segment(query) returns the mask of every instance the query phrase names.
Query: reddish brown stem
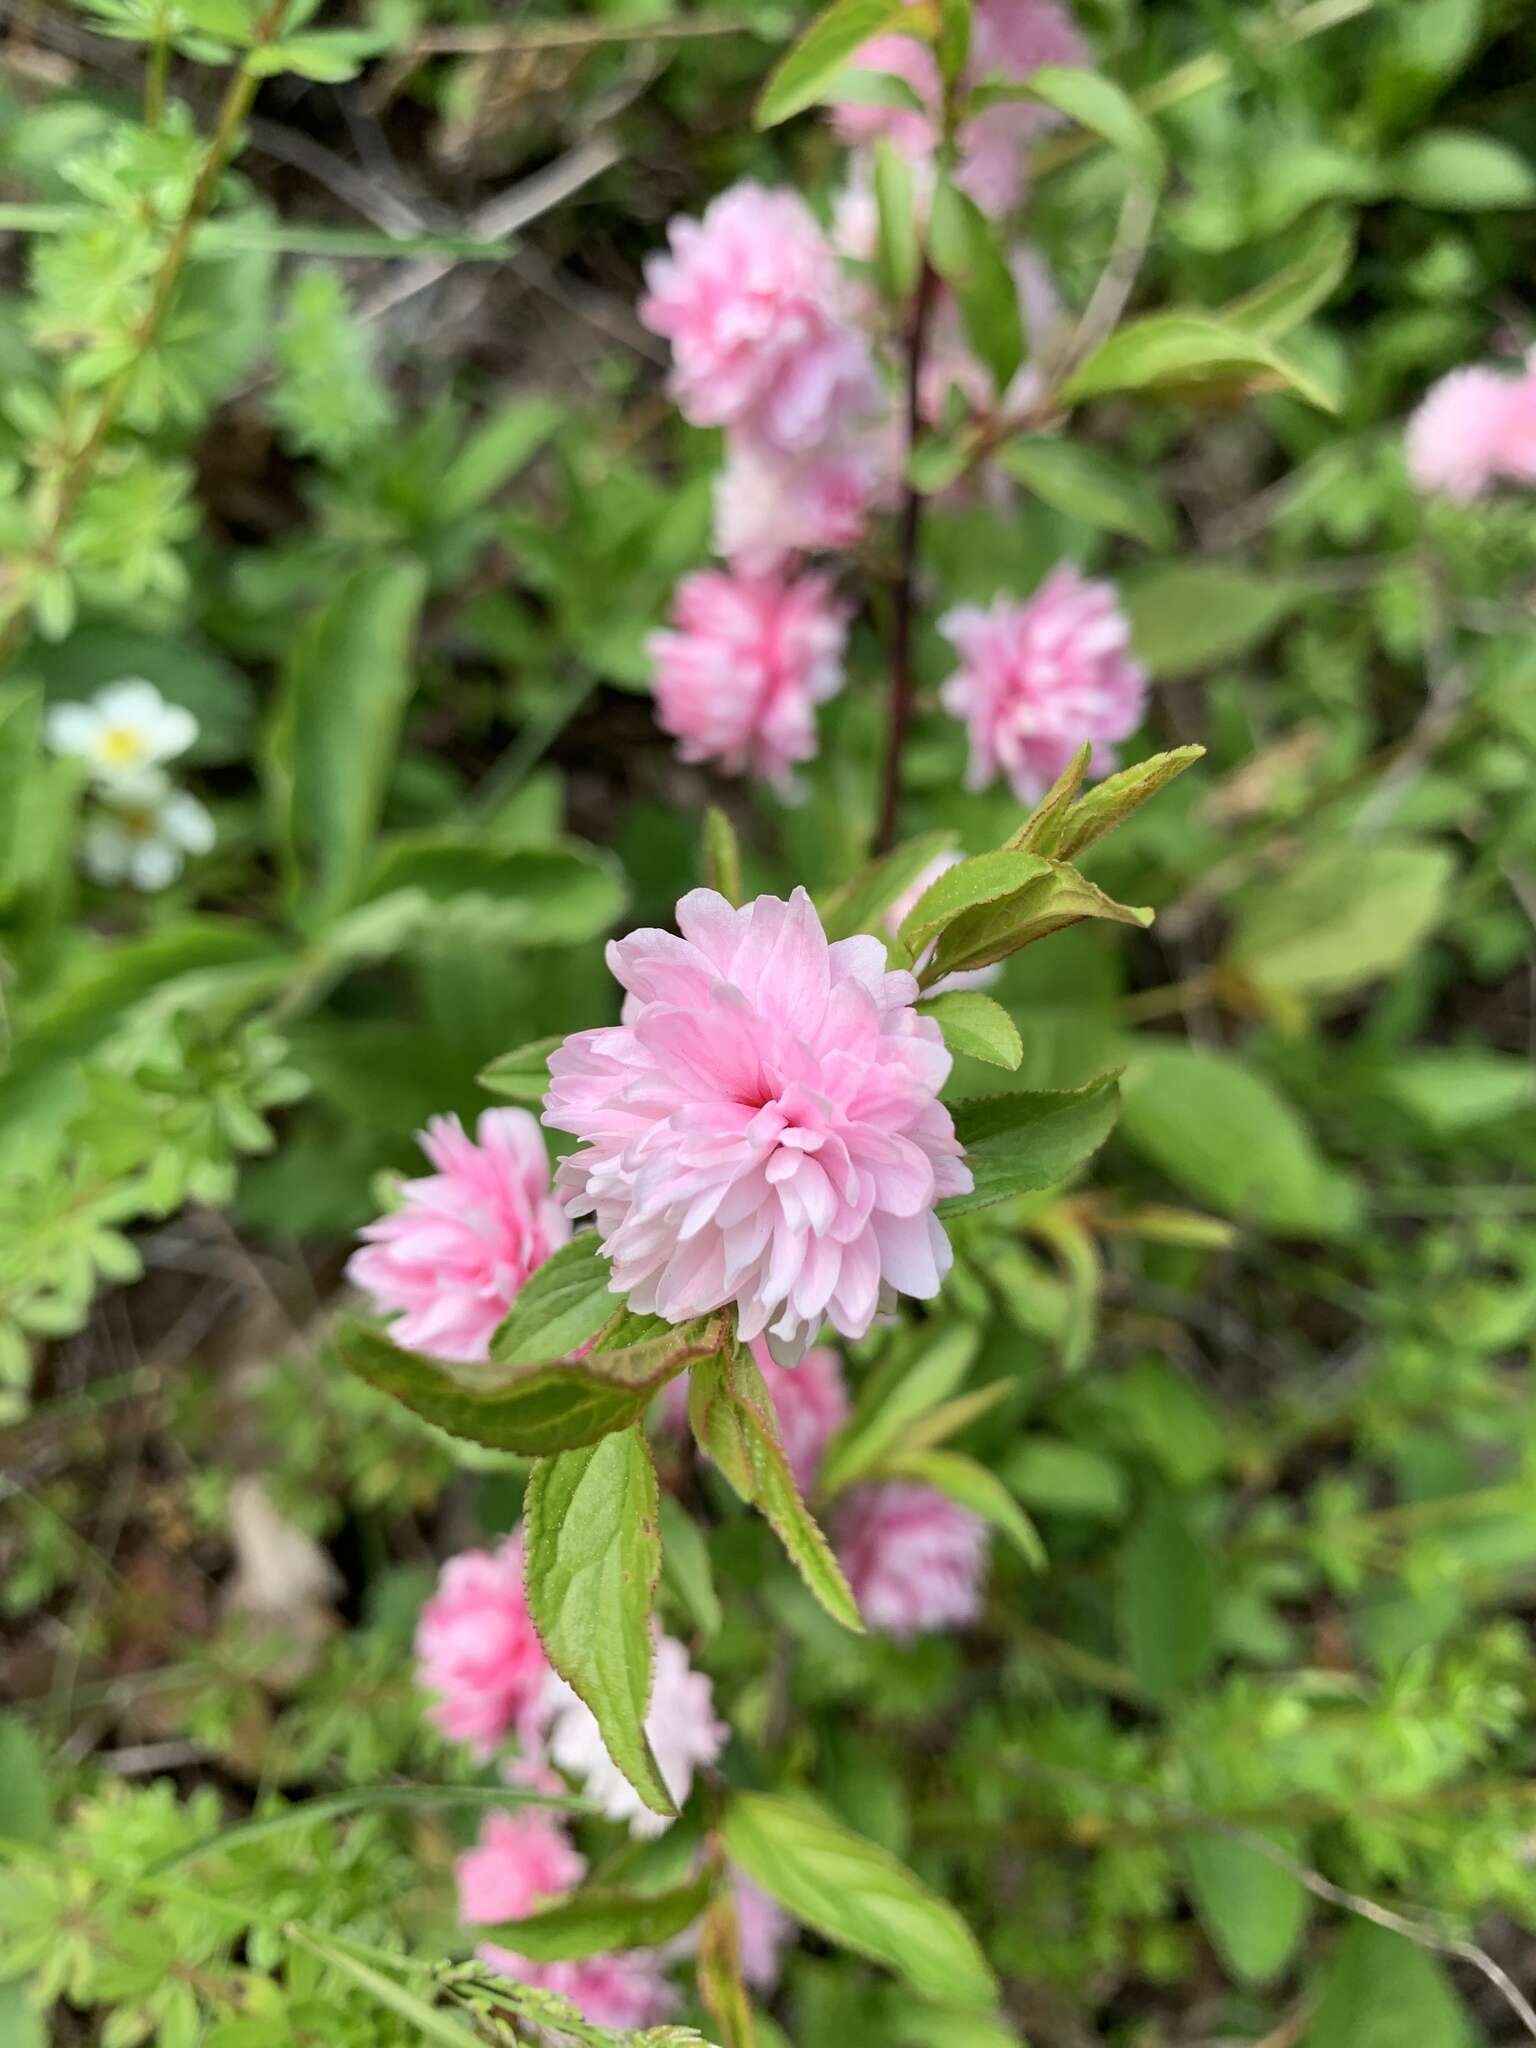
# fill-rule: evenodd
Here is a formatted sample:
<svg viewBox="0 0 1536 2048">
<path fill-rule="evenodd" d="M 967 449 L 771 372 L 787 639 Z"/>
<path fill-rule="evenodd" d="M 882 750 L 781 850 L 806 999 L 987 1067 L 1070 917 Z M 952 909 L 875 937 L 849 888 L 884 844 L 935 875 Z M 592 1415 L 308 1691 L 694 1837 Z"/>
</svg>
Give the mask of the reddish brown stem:
<svg viewBox="0 0 1536 2048">
<path fill-rule="evenodd" d="M 925 260 L 917 286 L 906 354 L 905 478 L 899 530 L 899 567 L 895 590 L 890 654 L 891 674 L 881 812 L 874 850 L 881 855 L 894 846 L 899 823 L 902 761 L 911 724 L 915 687 L 912 650 L 916 576 L 923 498 L 912 480 L 911 464 L 920 428 L 920 385 L 928 330 L 936 291 L 936 275 Z"/>
</svg>

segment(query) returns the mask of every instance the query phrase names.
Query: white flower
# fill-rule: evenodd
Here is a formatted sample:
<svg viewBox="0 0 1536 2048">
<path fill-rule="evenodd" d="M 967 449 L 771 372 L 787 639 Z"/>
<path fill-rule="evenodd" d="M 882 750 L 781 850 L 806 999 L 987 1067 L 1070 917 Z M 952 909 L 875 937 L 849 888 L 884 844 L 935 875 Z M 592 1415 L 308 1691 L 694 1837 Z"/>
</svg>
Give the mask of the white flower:
<svg viewBox="0 0 1536 2048">
<path fill-rule="evenodd" d="M 105 686 L 90 703 L 63 702 L 50 708 L 45 726 L 48 743 L 55 752 L 84 760 L 98 785 L 109 790 L 134 783 L 191 747 L 199 732 L 196 718 L 183 707 L 167 703 L 153 684 L 141 678 L 127 678 Z"/>
<path fill-rule="evenodd" d="M 711 1680 L 691 1669 L 685 1645 L 658 1632 L 656 1639 L 652 1692 L 644 1727 L 662 1776 L 679 1809 L 688 1798 L 696 1766 L 712 1763 L 719 1754 L 728 1732 L 714 1717 Z M 546 1753 L 557 1766 L 579 1780 L 586 1795 L 612 1820 L 627 1822 L 634 1836 L 660 1836 L 670 1823 L 650 1810 L 608 1756 L 596 1719 L 565 1681 L 550 1673 L 545 1703 L 552 1717 Z"/>
<path fill-rule="evenodd" d="M 212 819 L 205 807 L 189 793 L 175 789 L 156 770 L 133 784 L 124 784 L 87 823 L 82 842 L 82 864 L 93 879 L 107 885 L 125 882 L 148 893 L 167 887 L 182 872 L 188 854 L 204 854 L 212 848 L 216 836 Z"/>
</svg>

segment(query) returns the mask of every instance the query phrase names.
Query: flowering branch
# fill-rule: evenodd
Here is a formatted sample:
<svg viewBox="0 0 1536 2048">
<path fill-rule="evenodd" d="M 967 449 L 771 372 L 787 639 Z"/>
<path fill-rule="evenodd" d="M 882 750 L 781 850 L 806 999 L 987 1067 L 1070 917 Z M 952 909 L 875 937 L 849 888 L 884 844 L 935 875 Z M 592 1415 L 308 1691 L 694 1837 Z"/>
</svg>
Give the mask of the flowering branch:
<svg viewBox="0 0 1536 2048">
<path fill-rule="evenodd" d="M 899 535 L 899 562 L 891 643 L 891 672 L 881 813 L 875 843 L 876 854 L 887 852 L 895 843 L 899 818 L 902 761 L 912 716 L 915 685 L 912 661 L 912 635 L 917 557 L 921 523 L 922 496 L 913 479 L 911 464 L 921 426 L 920 397 L 924 355 L 936 289 L 936 274 L 925 257 L 917 286 L 906 357 L 905 476 Z"/>
</svg>

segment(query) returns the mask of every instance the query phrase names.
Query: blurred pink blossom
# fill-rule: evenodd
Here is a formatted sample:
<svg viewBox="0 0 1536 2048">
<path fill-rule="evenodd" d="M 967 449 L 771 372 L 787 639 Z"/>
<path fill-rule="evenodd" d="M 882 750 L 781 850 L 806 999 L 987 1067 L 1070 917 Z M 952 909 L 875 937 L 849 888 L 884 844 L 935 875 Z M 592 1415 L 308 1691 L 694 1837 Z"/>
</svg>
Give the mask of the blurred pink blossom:
<svg viewBox="0 0 1536 2048">
<path fill-rule="evenodd" d="M 1464 504 L 1486 493 L 1498 480 L 1536 482 L 1536 369 L 1517 379 L 1490 367 L 1475 366 L 1456 370 L 1434 384 L 1407 423 L 1406 452 L 1409 473 L 1420 492 L 1441 494 Z"/>
<path fill-rule="evenodd" d="M 663 1974 L 664 1960 L 654 1951 L 632 1951 L 593 1956 L 579 1961 L 535 1962 L 492 1944 L 483 1944 L 477 1952 L 481 1960 L 510 1979 L 531 1988 L 550 1991 L 568 1997 L 589 2025 L 628 2030 L 655 2026 L 666 2020 L 675 2010 L 678 1996 Z"/>
<path fill-rule="evenodd" d="M 693 1670 L 684 1644 L 656 1632 L 652 1690 L 644 1727 L 663 1779 L 679 1808 L 687 1800 L 696 1768 L 715 1762 L 729 1732 L 714 1716 L 712 1683 L 706 1675 Z M 547 1748 L 551 1761 L 579 1781 L 583 1792 L 612 1820 L 624 1821 L 638 1838 L 662 1834 L 670 1822 L 648 1809 L 610 1757 L 596 1721 L 589 1708 L 561 1678 L 551 1672 L 543 1701 L 550 1718 Z"/>
<path fill-rule="evenodd" d="M 991 374 L 971 350 L 953 294 L 945 287 L 937 297 L 919 388 L 919 402 L 923 417 L 933 424 L 944 418 L 950 387 L 956 387 L 973 412 L 1016 414 L 1037 398 L 1041 387 L 1040 373 L 1030 359 L 1024 362 L 1000 397 L 995 390 Z M 1009 262 L 1031 356 L 1037 355 L 1042 344 L 1049 340 L 1061 317 L 1061 300 L 1051 273 L 1035 250 L 1020 247 Z"/>
<path fill-rule="evenodd" d="M 1093 742 L 1092 773 L 1100 777 L 1116 767 L 1114 745 L 1135 731 L 1143 714 L 1147 676 L 1129 652 L 1129 628 L 1111 584 L 1084 579 L 1074 567 L 1058 566 L 1026 603 L 999 598 L 988 608 L 959 606 L 939 621 L 940 629 L 956 648 L 960 664 L 940 690 L 944 707 L 967 724 L 971 743 L 966 788 L 979 791 L 1002 773 L 1021 801 L 1034 801 L 1062 771 L 1084 742 Z"/>
<path fill-rule="evenodd" d="M 674 595 L 673 626 L 650 636 L 658 722 L 679 741 L 679 757 L 688 762 L 714 761 L 730 773 L 756 775 L 786 791 L 793 786 L 792 767 L 813 757 L 816 750 L 815 706 L 841 689 L 847 617 L 825 576 L 810 574 L 791 579 L 706 569 L 683 578 Z"/>
<path fill-rule="evenodd" d="M 840 139 L 855 146 L 886 135 L 903 155 L 920 163 L 933 157 L 939 142 L 940 73 L 930 48 L 914 37 L 888 32 L 865 43 L 850 62 L 853 68 L 897 77 L 912 89 L 926 112 L 910 106 L 867 105 L 851 100 L 834 104 L 833 122 Z M 966 84 L 973 87 L 989 80 L 1019 84 L 1042 66 L 1082 67 L 1088 60 L 1088 49 L 1069 11 L 1056 0 L 977 0 Z M 1021 100 L 990 106 L 964 123 L 959 132 L 956 184 L 989 213 L 1002 214 L 1020 203 L 1028 186 L 1028 144 L 1063 118 L 1043 103 Z"/>
<path fill-rule="evenodd" d="M 897 472 L 894 436 L 873 424 L 833 436 L 823 448 L 801 458 L 786 458 L 736 435 L 729 438 L 726 463 L 716 479 L 713 546 L 738 571 L 757 577 L 778 573 L 796 554 L 848 550 L 862 541 L 871 514 L 893 498 Z"/>
<path fill-rule="evenodd" d="M 695 425 L 732 427 L 786 456 L 799 456 L 818 448 L 841 423 L 878 407 L 880 392 L 868 340 L 847 316 L 846 287 L 835 253 L 808 206 L 791 190 L 771 190 L 748 180 L 729 189 L 710 204 L 700 221 L 678 217 L 669 226 L 670 252 L 650 258 L 639 318 L 673 347 L 672 393 L 685 416 Z"/>
<path fill-rule="evenodd" d="M 782 1952 L 794 1935 L 794 1923 L 778 1904 L 740 1871 L 731 1871 L 731 1887 L 736 1916 L 739 1954 L 743 1978 L 750 1987 L 766 1995 L 774 1989 L 780 1976 Z"/>
<path fill-rule="evenodd" d="M 904 1641 L 922 1633 L 965 1626 L 979 1615 L 987 1542 L 986 1526 L 979 1518 L 933 1489 L 903 1481 L 861 1487 L 849 1495 L 835 1530 L 837 1553 L 868 1626 Z"/>
<path fill-rule="evenodd" d="M 460 1920 L 467 1925 L 486 1925 L 525 1917 L 580 1883 L 586 1869 L 586 1859 L 571 1845 L 560 1822 L 547 1810 L 528 1808 L 520 1811 L 491 1813 L 482 1826 L 477 1845 L 456 1858 L 455 1868 Z"/>
<path fill-rule="evenodd" d="M 956 850 L 939 854 L 927 864 L 909 887 L 890 906 L 885 915 L 885 926 L 893 940 L 905 919 L 933 883 L 942 875 L 961 862 L 964 856 Z M 1001 964 L 949 974 L 936 981 L 926 993 L 932 995 L 948 992 L 985 989 L 997 981 L 1002 971 Z M 918 957 L 914 964 L 914 972 L 920 972 L 931 958 L 934 948 L 931 944 Z"/>
<path fill-rule="evenodd" d="M 788 1462 L 802 1494 L 811 1491 L 826 1443 L 848 1417 L 849 1402 L 840 1355 L 830 1348 L 811 1349 L 794 1367 L 777 1366 L 762 1339 L 755 1340 L 750 1348 L 772 1398 Z M 662 1423 L 665 1428 L 681 1435 L 688 1431 L 688 1397 L 686 1377 L 669 1382 L 663 1394 Z"/>
<path fill-rule="evenodd" d="M 382 1312 L 399 1312 L 390 1334 L 403 1346 L 450 1360 L 477 1361 L 487 1358 L 490 1338 L 532 1270 L 569 1239 L 571 1226 L 550 1194 L 548 1156 L 536 1121 L 526 1109 L 508 1108 L 484 1111 L 471 1141 L 454 1115 L 433 1118 L 419 1140 L 436 1173 L 403 1183 L 400 1207 L 363 1228 L 364 1245 L 348 1260 L 347 1276 Z"/>
<path fill-rule="evenodd" d="M 558 1185 L 571 1215 L 595 1213 L 614 1281 L 634 1311 L 680 1322 L 735 1301 L 743 1341 L 765 1334 L 779 1363 L 794 1363 L 811 1347 L 825 1318 L 846 1337 L 859 1338 L 897 1292 L 932 1299 L 952 1258 L 934 1208 L 939 1199 L 972 1186 L 949 1112 L 937 1098 L 952 1065 L 936 1021 L 916 1015 L 914 976 L 886 971 L 885 946 L 869 936 L 829 943 L 809 897 L 798 888 L 788 903 L 766 895 L 738 910 L 711 890 L 694 890 L 678 904 L 680 936 L 644 929 L 607 949 L 610 967 L 627 992 L 621 1025 L 572 1035 L 552 1057 L 544 1121 L 583 1140 L 560 1166 Z"/>
<path fill-rule="evenodd" d="M 514 1728 L 527 1748 L 537 1741 L 548 1663 L 529 1616 L 523 1580 L 523 1542 L 519 1533 L 506 1540 L 497 1551 L 468 1550 L 447 1561 L 419 1620 L 415 1640 L 419 1684 L 439 1696 L 429 1715 L 445 1737 L 465 1744 L 483 1761 Z"/>
</svg>

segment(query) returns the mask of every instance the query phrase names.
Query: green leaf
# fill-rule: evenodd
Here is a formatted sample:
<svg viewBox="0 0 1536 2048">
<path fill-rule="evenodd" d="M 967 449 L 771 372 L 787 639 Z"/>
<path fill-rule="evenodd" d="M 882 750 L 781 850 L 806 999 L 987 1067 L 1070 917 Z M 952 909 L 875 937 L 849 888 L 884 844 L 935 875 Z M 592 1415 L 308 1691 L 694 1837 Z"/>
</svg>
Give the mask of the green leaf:
<svg viewBox="0 0 1536 2048">
<path fill-rule="evenodd" d="M 597 1232 L 584 1230 L 531 1273 L 490 1342 L 493 1359 L 532 1364 L 567 1359 L 612 1319 L 618 1299 L 611 1288 L 611 1267 L 602 1252 Z"/>
<path fill-rule="evenodd" d="M 693 1371 L 690 1387 L 690 1413 L 701 1448 L 715 1461 L 740 1496 L 760 1508 L 804 1582 L 826 1612 L 848 1629 L 862 1633 L 863 1624 L 853 1595 L 825 1535 L 803 1502 L 782 1446 L 772 1399 L 748 1350 L 738 1345 L 733 1354 L 722 1353 L 701 1362 Z"/>
<path fill-rule="evenodd" d="M 718 1633 L 725 1617 L 715 1585 L 708 1544 L 697 1524 L 673 1493 L 662 1493 L 660 1503 L 660 1522 L 663 1546 L 662 1583 L 688 1617 L 696 1630 L 706 1639 Z"/>
<path fill-rule="evenodd" d="M 877 264 L 882 290 L 892 299 L 905 300 L 915 289 L 920 272 L 921 256 L 916 221 L 915 185 L 911 165 L 887 136 L 879 136 L 874 146 L 873 179 L 879 226 Z"/>
<path fill-rule="evenodd" d="M 1046 504 L 1096 528 L 1128 537 L 1155 549 L 1172 546 L 1173 521 L 1157 484 L 1144 468 L 1136 468 L 1108 452 L 1083 442 L 1052 436 L 1028 436 L 1008 441 L 998 452 L 999 465 Z"/>
<path fill-rule="evenodd" d="M 1007 1483 L 1024 1502 L 1038 1511 L 1080 1515 L 1089 1519 L 1113 1522 L 1120 1520 L 1126 1511 L 1128 1497 L 1125 1478 L 1120 1466 L 1104 1455 L 1068 1440 L 1043 1435 L 1024 1438 L 1008 1453 L 1003 1470 Z"/>
<path fill-rule="evenodd" d="M 1190 1833 L 1183 1847 L 1189 1890 L 1199 1917 L 1228 1970 L 1242 1984 L 1260 1986 L 1273 1982 L 1289 1965 L 1305 1930 L 1310 1910 L 1310 1895 L 1296 1879 L 1248 1843 L 1212 1830 Z M 1298 1829 L 1265 1829 L 1266 1837 L 1293 1861 L 1304 1861 L 1304 1838 Z"/>
<path fill-rule="evenodd" d="M 1263 336 L 1211 312 L 1164 312 L 1127 323 L 1101 343 L 1067 379 L 1059 395 L 1069 405 L 1117 392 L 1186 392 L 1212 386 L 1250 390 L 1289 389 L 1322 411 L 1338 410 L 1330 393 L 1312 376 L 1272 347 Z"/>
<path fill-rule="evenodd" d="M 1022 851 L 1002 849 L 963 860 L 937 877 L 902 921 L 897 939 L 915 959 L 949 923 L 969 909 L 1013 896 L 1023 885 L 1048 873 L 1048 865 L 1036 856 Z"/>
<path fill-rule="evenodd" d="M 931 987 L 953 972 L 969 972 L 995 963 L 1075 923 L 1095 918 L 1146 928 L 1154 919 L 1150 907 L 1124 905 L 1115 901 L 1068 864 L 1018 853 L 1014 859 L 1035 859 L 1038 873 L 1020 889 L 957 915 L 941 931 L 931 958 L 918 974 L 921 986 Z"/>
<path fill-rule="evenodd" d="M 1406 1938 L 1357 1920 L 1345 1928 L 1334 1951 L 1300 2048 L 1429 2048 L 1470 2048 L 1480 2039 L 1439 1961 Z"/>
<path fill-rule="evenodd" d="M 1393 1055 L 1378 1084 L 1387 1094 L 1430 1129 L 1442 1134 L 1454 1134 L 1528 1109 L 1536 1099 L 1536 1074 L 1527 1056 L 1470 1046 Z"/>
<path fill-rule="evenodd" d="M 0 1714 L 0 1837 L 39 1847 L 47 1842 L 53 1831 L 53 1812 L 47 1756 L 30 1725 L 13 1712 Z"/>
<path fill-rule="evenodd" d="M 929 254 L 934 268 L 951 288 L 971 350 L 990 373 L 999 396 L 1006 390 L 1024 357 L 1025 338 L 1015 281 L 998 243 L 993 224 L 972 199 L 941 174 L 932 197 L 929 221 Z"/>
<path fill-rule="evenodd" d="M 1299 1114 L 1268 1080 L 1231 1053 L 1166 1043 L 1137 1055 L 1122 1078 L 1121 1135 L 1189 1194 L 1228 1216 L 1279 1232 L 1327 1238 L 1349 1231 L 1355 1221 L 1359 1198 L 1353 1184 L 1324 1160 Z"/>
<path fill-rule="evenodd" d="M 931 1448 L 896 1452 L 879 1467 L 881 1475 L 910 1480 L 937 1490 L 1003 1533 L 1033 1569 L 1042 1570 L 1047 1563 L 1046 1550 L 1033 1523 L 995 1473 L 963 1453 Z"/>
<path fill-rule="evenodd" d="M 1536 171 L 1527 158 L 1500 140 L 1471 130 L 1440 128 L 1417 135 L 1390 167 L 1391 180 L 1399 196 L 1419 206 L 1448 211 L 1526 210 L 1536 201 Z"/>
<path fill-rule="evenodd" d="M 708 805 L 704 812 L 704 868 L 706 885 L 726 898 L 729 903 L 739 907 L 745 899 L 740 848 L 733 825 L 725 812 L 715 805 Z"/>
<path fill-rule="evenodd" d="M 707 1874 L 669 1890 L 650 1894 L 595 1887 L 579 1890 L 564 1901 L 520 1919 L 476 1927 L 476 1939 L 516 1946 L 516 1952 L 541 1962 L 579 1959 L 615 1951 L 658 1947 L 675 1939 L 697 1920 L 708 1902 L 711 1880 Z"/>
<path fill-rule="evenodd" d="M 1135 652 L 1156 679 L 1183 677 L 1252 649 L 1268 637 L 1308 594 L 1301 580 L 1277 574 L 1252 572 L 1215 563 L 1189 562 L 1164 564 L 1131 580 L 1123 593 Z"/>
<path fill-rule="evenodd" d="M 404 559 L 377 563 L 353 573 L 318 613 L 298 627 L 284 672 L 279 709 L 269 737 L 268 778 L 270 797 L 295 870 L 294 893 L 313 927 L 353 899 L 372 848 L 414 678 L 411 662 L 412 644 L 427 581 L 424 565 Z M 298 885 L 298 874 L 307 868 L 314 876 L 313 887 Z"/>
<path fill-rule="evenodd" d="M 1147 184 L 1157 190 L 1167 179 L 1167 161 L 1163 146 L 1151 124 L 1120 87 L 1101 72 L 1047 65 L 1034 70 L 1022 84 L 1028 95 L 1060 111 L 1116 149 Z"/>
<path fill-rule="evenodd" d="M 938 0 L 939 21 L 936 49 L 941 75 L 946 83 L 953 84 L 963 76 L 971 54 L 973 30 L 972 0 Z"/>
<path fill-rule="evenodd" d="M 451 906 L 485 920 L 485 943 L 526 947 L 579 945 L 605 936 L 623 910 L 627 894 L 622 871 L 612 854 L 572 839 L 553 846 L 497 846 L 483 835 L 442 831 L 393 837 L 381 843 L 359 891 L 369 903 L 414 895 L 421 897 L 421 925 L 431 927 L 441 907 Z"/>
<path fill-rule="evenodd" d="M 818 1490 L 823 1497 L 832 1496 L 875 1468 L 904 1438 L 911 1427 L 954 1394 L 964 1381 L 980 1345 L 976 1331 L 953 1323 L 936 1335 L 928 1328 L 902 1331 L 877 1370 L 861 1385 L 852 1414 L 828 1442 L 818 1474 Z"/>
<path fill-rule="evenodd" d="M 1092 789 L 1066 812 L 1053 850 L 1061 859 L 1070 860 L 1097 842 L 1206 754 L 1204 746 L 1190 745 L 1152 756 L 1112 775 Z"/>
<path fill-rule="evenodd" d="M 938 1214 L 945 1221 L 1020 1194 L 1054 1186 L 1078 1168 L 1103 1144 L 1116 1120 L 1119 1104 L 1118 1079 L 1110 1074 L 1079 1090 L 1025 1092 L 967 1100 L 952 1105 L 955 1127 L 976 1185 L 971 1193 L 948 1197 L 938 1205 Z"/>
<path fill-rule="evenodd" d="M 650 1810 L 669 1819 L 678 1812 L 644 1731 L 652 1679 L 652 1606 L 661 1557 L 658 1488 L 649 1449 L 637 1426 L 607 1435 L 600 1442 L 544 1458 L 535 1466 L 525 1501 L 525 1574 L 530 1614 L 550 1662 L 593 1713 L 614 1763 Z"/>
<path fill-rule="evenodd" d="M 1355 248 L 1353 233 L 1337 222 L 1325 217 L 1303 254 L 1222 310 L 1222 319 L 1273 340 L 1298 326 L 1331 297 L 1350 272 Z"/>
<path fill-rule="evenodd" d="M 582 1361 L 459 1368 L 402 1349 L 365 1324 L 346 1320 L 334 1339 L 340 1360 L 357 1376 L 396 1399 L 424 1421 L 453 1436 L 497 1450 L 535 1457 L 592 1443 L 641 1419 L 657 1390 L 695 1358 L 706 1356 L 720 1342 L 720 1320 L 714 1318 L 651 1336 L 627 1349 L 594 1349 Z"/>
<path fill-rule="evenodd" d="M 818 900 L 818 911 L 829 939 L 835 940 L 861 933 L 882 934 L 886 914 L 938 857 L 952 849 L 954 834 L 937 830 L 900 845 Z"/>
<path fill-rule="evenodd" d="M 344 83 L 357 75 L 366 59 L 380 49 L 379 37 L 367 32 L 340 29 L 316 31 L 253 47 L 246 61 L 246 68 L 257 78 L 289 74 L 324 83 Z"/>
<path fill-rule="evenodd" d="M 1150 1502 L 1122 1549 L 1119 1561 L 1119 1600 L 1121 1632 L 1129 1662 L 1139 1684 L 1152 1696 L 1163 1699 L 1194 1684 L 1209 1670 L 1217 1652 L 1215 1579 L 1211 1551 L 1191 1530 L 1174 1501 L 1161 1497 Z"/>
<path fill-rule="evenodd" d="M 937 1020 L 951 1052 L 971 1056 L 1011 1071 L 1018 1069 L 1023 1057 L 1023 1044 L 1015 1021 L 994 999 L 978 991 L 948 991 L 931 998 L 921 1006 L 921 1013 Z"/>
<path fill-rule="evenodd" d="M 435 521 L 445 524 L 461 519 L 482 505 L 526 465 L 567 417 L 567 407 L 552 398 L 536 396 L 511 400 L 475 430 L 441 475 L 433 479 L 430 505 Z"/>
<path fill-rule="evenodd" d="M 9 2048 L 49 2048 L 44 2016 L 27 2000 L 25 1983 L 18 1981 L 0 1982 L 0 2040 Z"/>
<path fill-rule="evenodd" d="M 1346 994 L 1404 967 L 1441 921 L 1456 867 L 1448 849 L 1422 842 L 1375 842 L 1318 847 L 1278 876 L 1244 894 L 1226 962 L 1251 985 L 1266 993 L 1303 998 L 1326 998 Z"/>
<path fill-rule="evenodd" d="M 758 129 L 769 129 L 818 102 L 851 56 L 867 42 L 902 19 L 907 12 L 904 0 L 834 0 L 773 70 L 755 107 L 754 120 Z"/>
<path fill-rule="evenodd" d="M 889 1853 L 800 1802 L 761 1793 L 737 1793 L 727 1808 L 721 1828 L 728 1855 L 749 1877 L 797 1919 L 840 1946 L 891 1968 L 921 1995 L 940 2003 L 990 2008 L 998 1990 L 984 1955 L 960 1916 Z"/>
<path fill-rule="evenodd" d="M 492 1061 L 477 1077 L 478 1085 L 492 1093 L 515 1101 L 542 1103 L 549 1086 L 548 1057 L 564 1040 L 557 1034 L 527 1044 Z"/>
</svg>

